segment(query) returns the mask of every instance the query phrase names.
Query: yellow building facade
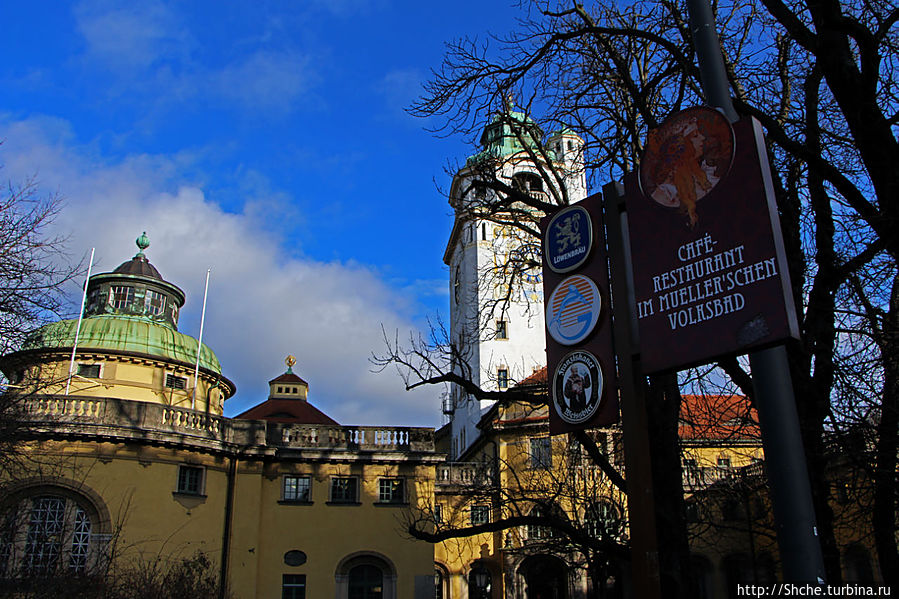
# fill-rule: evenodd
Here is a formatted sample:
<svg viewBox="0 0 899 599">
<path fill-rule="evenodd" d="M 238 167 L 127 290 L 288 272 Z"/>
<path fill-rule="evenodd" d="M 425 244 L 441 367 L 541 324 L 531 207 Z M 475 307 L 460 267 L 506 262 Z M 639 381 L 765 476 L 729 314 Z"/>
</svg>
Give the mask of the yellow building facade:
<svg viewBox="0 0 899 599">
<path fill-rule="evenodd" d="M 84 319 L 52 323 L 35 332 L 21 350 L 2 359 L 2 369 L 23 412 L 22 430 L 27 438 L 19 462 L 0 483 L 0 574 L 7 588 L 27 588 L 27 580 L 50 575 L 82 576 L 150 564 L 168 564 L 203 553 L 227 584 L 227 593 L 236 598 L 364 597 L 373 599 L 434 597 L 434 547 L 409 538 L 400 531 L 404 512 L 433 492 L 436 465 L 443 458 L 435 450 L 433 428 L 341 426 L 309 404 L 307 383 L 292 372 L 292 359 L 285 373 L 271 381 L 269 399 L 235 419 L 223 417 L 223 404 L 237 391 L 210 349 L 176 330 L 184 293 L 161 276 L 142 253 L 149 243 L 141 236 L 138 255 L 112 272 L 93 276 L 89 281 Z"/>
</svg>

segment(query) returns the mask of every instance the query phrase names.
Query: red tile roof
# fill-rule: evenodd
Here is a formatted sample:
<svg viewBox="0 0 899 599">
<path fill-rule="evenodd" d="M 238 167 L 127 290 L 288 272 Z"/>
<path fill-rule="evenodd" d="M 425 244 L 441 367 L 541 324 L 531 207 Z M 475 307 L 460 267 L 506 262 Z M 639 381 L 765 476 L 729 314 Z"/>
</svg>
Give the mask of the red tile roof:
<svg viewBox="0 0 899 599">
<path fill-rule="evenodd" d="M 517 384 L 520 386 L 542 384 L 544 385 L 547 384 L 547 367 L 542 367 L 531 375 L 525 378 Z"/>
<path fill-rule="evenodd" d="M 339 424 L 307 401 L 296 399 L 269 399 L 236 416 L 237 419 L 251 419 L 275 422 L 303 424 L 319 424 L 340 426 Z"/>
<path fill-rule="evenodd" d="M 285 373 L 268 382 L 269 384 L 276 383 L 297 383 L 304 384 L 308 386 L 308 383 L 301 378 L 295 374 L 291 372 L 292 373 Z"/>
<path fill-rule="evenodd" d="M 744 395 L 684 395 L 682 399 L 678 431 L 681 439 L 690 440 L 760 439 L 760 432 L 758 414 Z"/>
</svg>

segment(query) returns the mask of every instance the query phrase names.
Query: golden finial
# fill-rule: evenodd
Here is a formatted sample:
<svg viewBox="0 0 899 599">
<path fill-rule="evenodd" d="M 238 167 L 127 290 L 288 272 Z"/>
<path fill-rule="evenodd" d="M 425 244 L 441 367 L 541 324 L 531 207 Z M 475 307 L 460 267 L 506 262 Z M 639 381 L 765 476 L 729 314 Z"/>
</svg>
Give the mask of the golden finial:
<svg viewBox="0 0 899 599">
<path fill-rule="evenodd" d="M 292 373 L 292 366 L 296 364 L 297 360 L 295 356 L 291 355 L 288 355 L 285 360 L 285 364 L 287 365 L 289 374 L 290 373 Z"/>
</svg>

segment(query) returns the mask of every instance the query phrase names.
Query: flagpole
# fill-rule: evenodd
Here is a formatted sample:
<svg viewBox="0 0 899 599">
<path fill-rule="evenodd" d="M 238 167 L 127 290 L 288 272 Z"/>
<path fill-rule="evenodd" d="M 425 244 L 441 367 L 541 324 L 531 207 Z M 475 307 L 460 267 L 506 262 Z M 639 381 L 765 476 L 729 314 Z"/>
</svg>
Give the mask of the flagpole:
<svg viewBox="0 0 899 599">
<path fill-rule="evenodd" d="M 77 346 L 86 303 L 87 290 L 91 274 L 92 263 L 94 258 L 95 248 L 92 248 L 91 251 L 87 273 L 82 296 L 81 308 L 79 314 L 71 356 L 70 365 L 66 386 L 65 395 L 69 396 L 70 385 L 73 375 Z"/>
<path fill-rule="evenodd" d="M 191 409 L 195 409 L 198 383 L 198 379 L 200 356 L 202 345 L 202 341 L 205 318 L 209 280 L 211 269 L 207 269 L 202 310 L 197 352 L 195 367 L 194 383 L 192 399 L 191 405 Z"/>
</svg>

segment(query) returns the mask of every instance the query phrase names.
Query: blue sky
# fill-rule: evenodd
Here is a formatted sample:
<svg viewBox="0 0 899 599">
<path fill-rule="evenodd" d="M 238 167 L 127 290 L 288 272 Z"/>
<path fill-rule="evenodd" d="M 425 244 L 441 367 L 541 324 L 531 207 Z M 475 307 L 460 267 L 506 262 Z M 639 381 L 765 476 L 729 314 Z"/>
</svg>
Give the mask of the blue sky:
<svg viewBox="0 0 899 599">
<path fill-rule="evenodd" d="M 381 326 L 404 337 L 421 328 L 426 316 L 446 312 L 448 283 L 441 256 L 452 224 L 449 206 L 435 185 L 449 186 L 444 166 L 473 152 L 461 139 L 438 139 L 423 129 L 429 124 L 403 113 L 442 58 L 445 40 L 510 31 L 519 9 L 503 1 L 438 3 L 353 0 L 282 2 L 119 2 L 88 0 L 81 2 L 5 2 L 0 10 L 5 35 L 0 38 L 0 178 L 17 184 L 35 176 L 43 193 L 60 193 L 66 204 L 54 227 L 70 237 L 69 248 L 77 259 L 96 247 L 95 272 L 109 271 L 135 254 L 134 239 L 145 229 L 152 241 L 147 255 L 165 276 L 189 294 L 179 329 L 197 336 L 206 268 L 213 268 L 204 341 L 215 350 L 239 394 L 225 405 L 231 416 L 265 399 L 268 380 L 282 373 L 287 353 L 298 356 L 296 371 L 310 383 L 310 400 L 342 423 L 440 426 L 439 387 L 407 394 L 395 373 L 372 374 L 368 356 L 381 349 Z"/>
</svg>

